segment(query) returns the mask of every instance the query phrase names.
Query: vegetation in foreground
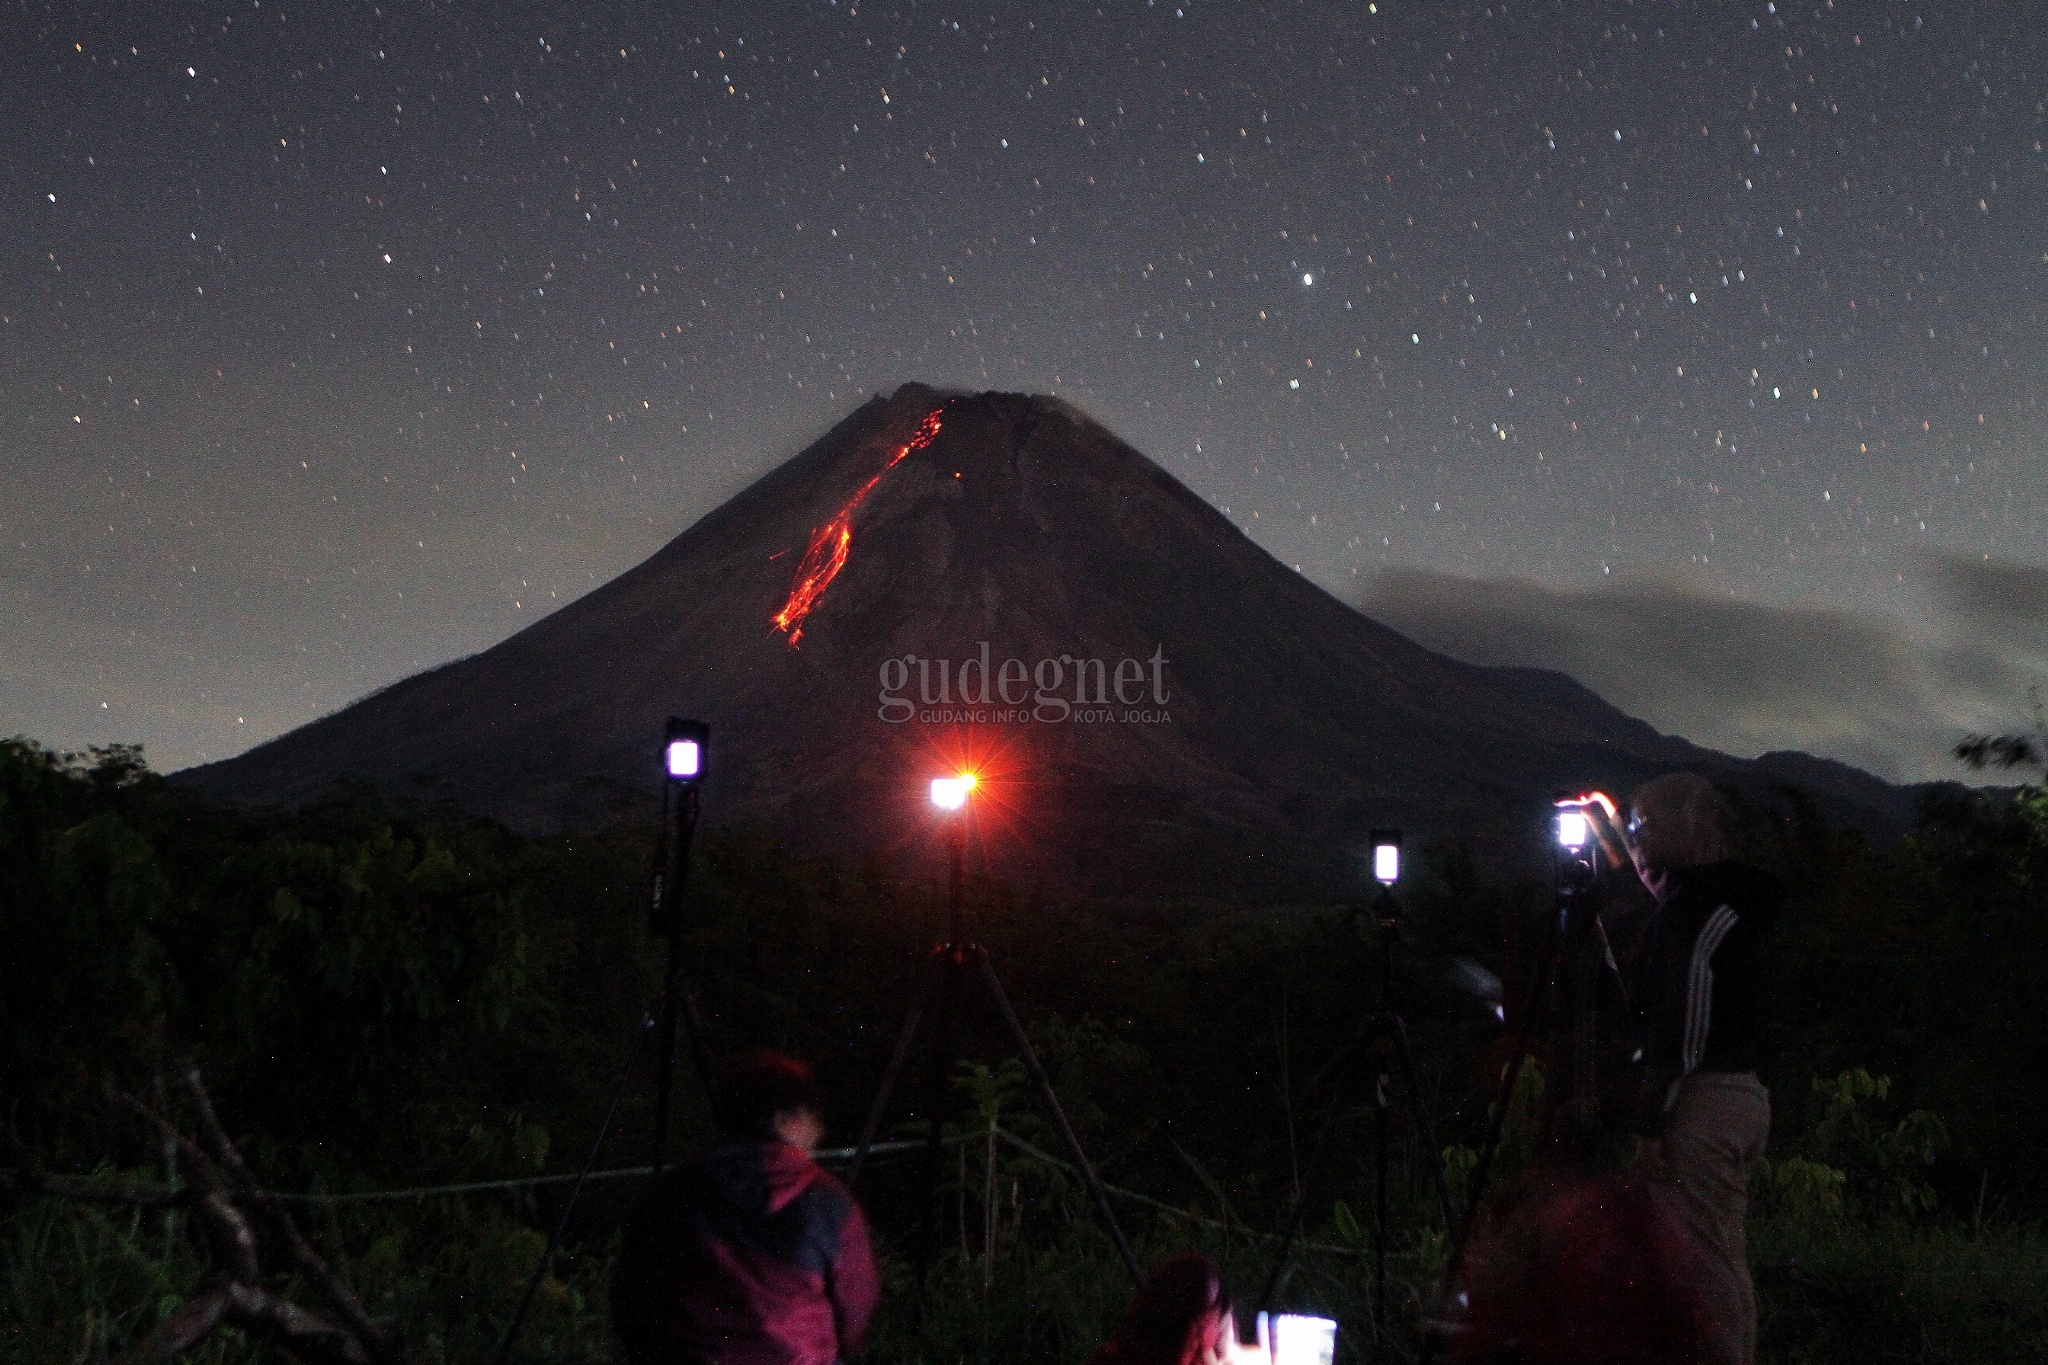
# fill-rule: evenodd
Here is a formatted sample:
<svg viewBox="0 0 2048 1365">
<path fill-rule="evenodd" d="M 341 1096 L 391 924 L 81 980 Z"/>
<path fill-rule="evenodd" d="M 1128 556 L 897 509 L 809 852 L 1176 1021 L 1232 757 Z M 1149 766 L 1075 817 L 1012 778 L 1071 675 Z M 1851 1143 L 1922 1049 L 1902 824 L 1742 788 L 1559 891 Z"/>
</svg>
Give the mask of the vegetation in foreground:
<svg viewBox="0 0 2048 1365">
<path fill-rule="evenodd" d="M 150 1185 L 190 1178 L 103 1090 L 109 1080 L 142 1095 L 193 1058 L 236 1141 L 268 1188 L 323 1197 L 294 1211 L 332 1266 L 426 1361 L 491 1360 L 561 1204 L 561 1184 L 378 1201 L 333 1197 L 573 1171 L 661 968 L 643 918 L 649 842 L 638 832 L 532 840 L 443 811 L 342 794 L 292 817 L 205 810 L 152 776 L 129 749 L 67 759 L 16 740 L 0 745 L 0 1167 Z M 2048 797 L 2030 788 L 2009 803 L 1974 798 L 1934 809 L 1903 847 L 1879 851 L 1823 825 L 1795 800 L 1750 815 L 1748 854 L 1788 880 L 1775 1130 L 1752 1236 L 1768 1361 L 2048 1361 L 2048 1248 L 2042 1244 L 2045 1005 L 2034 983 L 2048 955 Z M 1247 1298 L 1265 1277 L 1277 1229 L 1377 968 L 1374 922 L 1354 908 L 1095 907 L 989 883 L 970 887 L 978 918 L 1089 1149 L 1116 1196 L 1144 1258 L 1195 1245 L 1217 1254 Z M 1080 1361 L 1128 1298 L 1122 1270 L 1052 1146 L 993 1019 L 973 1018 L 943 1098 L 952 1135 L 924 1293 L 914 1284 L 925 1188 L 915 1160 L 883 1164 L 863 1191 L 884 1238 L 891 1287 L 869 1356 L 880 1361 Z M 802 860 L 744 832 L 704 838 L 693 875 L 687 948 L 718 1044 L 772 1043 L 821 1061 L 839 1135 L 856 1131 L 940 915 L 933 889 L 888 863 Z M 187 1212 L 93 1204 L 0 1193 L 0 1359 L 82 1365 L 108 1360 L 191 1296 L 215 1270 Z M 1517 987 L 1540 934 L 1545 888 L 1486 885 L 1450 853 L 1409 886 L 1400 989 L 1454 1173 L 1480 1137 L 1500 1056 L 1486 1019 L 1442 974 L 1452 954 L 1476 958 Z M 1371 1117 L 1351 1095 L 1284 1299 L 1340 1316 L 1344 1354 L 1363 1360 L 1371 1348 Z M 514 1360 L 610 1360 L 603 1284 L 632 1179 L 590 1185 Z M 1416 1318 L 1446 1255 L 1412 1133 L 1396 1128 L 1388 1357 L 1413 1356 Z M 646 1160 L 652 1090 L 633 1085 L 602 1166 Z M 267 1359 L 247 1336 L 220 1330 L 191 1359 Z M 702 1140 L 705 1120 L 688 1076 L 679 1078 L 681 1147 Z M 909 1076 L 893 1117 L 914 1126 L 930 1111 L 926 1079 Z M 1527 1161 L 1535 1135 L 1512 1124 L 1509 1154 Z"/>
</svg>

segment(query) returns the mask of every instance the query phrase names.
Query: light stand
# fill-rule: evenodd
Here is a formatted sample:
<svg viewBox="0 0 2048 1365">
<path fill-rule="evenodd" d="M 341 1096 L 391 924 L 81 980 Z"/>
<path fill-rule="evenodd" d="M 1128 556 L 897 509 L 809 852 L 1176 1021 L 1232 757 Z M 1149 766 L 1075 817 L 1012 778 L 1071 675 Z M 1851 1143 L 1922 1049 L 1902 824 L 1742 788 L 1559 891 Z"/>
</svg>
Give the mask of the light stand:
<svg viewBox="0 0 2048 1365">
<path fill-rule="evenodd" d="M 689 852 L 699 814 L 699 787 L 703 777 L 708 746 L 708 727 L 705 723 L 669 717 L 664 744 L 663 821 L 650 908 L 651 931 L 668 939 L 668 951 L 664 982 L 652 1165 L 657 1176 L 664 1165 L 679 1016 L 686 1026 L 694 1063 L 715 1120 L 718 1099 L 708 1042 L 695 996 L 683 983 L 680 897 L 688 876 Z"/>
<path fill-rule="evenodd" d="M 688 852 L 698 815 L 697 787 L 703 775 L 709 728 L 701 723 L 672 717 L 667 720 L 664 746 L 663 825 L 657 856 L 650 916 L 651 929 L 670 940 L 659 1026 L 664 1039 L 657 1091 L 653 1168 L 658 1175 L 663 1163 L 679 1000 L 689 1025 L 691 1045 L 709 1104 L 717 1106 L 710 1059 L 695 999 L 682 986 L 678 900 L 688 865 Z M 592 1144 L 526 1287 L 519 1307 L 501 1343 L 496 1365 L 506 1365 L 548 1269 L 616 1117 L 625 1092 L 647 1042 L 657 1028 L 657 1014 L 651 1003 L 637 1026 Z"/>
<path fill-rule="evenodd" d="M 937 1039 L 931 1060 L 926 1157 L 927 1200 L 919 1244 L 918 1281 L 921 1287 L 933 1253 L 939 1191 L 942 1179 L 942 1121 L 951 1068 L 956 1058 L 955 1029 L 965 1000 L 967 967 L 973 964 L 998 1011 L 1089 1192 L 1095 1208 L 1135 1284 L 1143 1287 L 1143 1271 L 1117 1220 L 1095 1170 L 1063 1110 L 1050 1077 L 1034 1049 L 993 964 L 988 948 L 967 938 L 964 909 L 964 863 L 970 795 L 978 783 L 973 774 L 933 780 L 930 799 L 948 818 L 946 837 L 949 859 L 949 927 L 947 940 L 935 946 L 931 958 L 933 970 L 920 997 L 909 1012 L 865 1122 L 847 1177 L 848 1188 L 856 1187 L 923 1018 L 936 999 L 939 1009 Z"/>
<path fill-rule="evenodd" d="M 1406 1088 L 1411 1116 L 1421 1137 L 1447 1232 L 1458 1223 L 1431 1117 L 1420 1083 L 1404 1019 L 1393 1006 L 1393 949 L 1399 939 L 1400 908 L 1393 889 L 1400 875 L 1401 834 L 1396 830 L 1373 831 L 1374 875 L 1382 887 L 1375 903 L 1380 949 L 1380 993 L 1377 1009 L 1364 1014 L 1353 1037 L 1353 1052 L 1335 1081 L 1335 1093 L 1301 1178 L 1301 1186 L 1282 1233 L 1280 1246 L 1255 1308 L 1261 1314 L 1270 1312 L 1284 1275 L 1291 1246 L 1301 1226 L 1313 1180 L 1342 1113 L 1351 1098 L 1350 1087 L 1361 1057 L 1370 1059 L 1374 1077 L 1376 1204 L 1375 1239 L 1375 1355 L 1384 1349 L 1386 1337 L 1386 1276 L 1390 1133 L 1390 1087 L 1394 1065 L 1398 1063 Z"/>
</svg>

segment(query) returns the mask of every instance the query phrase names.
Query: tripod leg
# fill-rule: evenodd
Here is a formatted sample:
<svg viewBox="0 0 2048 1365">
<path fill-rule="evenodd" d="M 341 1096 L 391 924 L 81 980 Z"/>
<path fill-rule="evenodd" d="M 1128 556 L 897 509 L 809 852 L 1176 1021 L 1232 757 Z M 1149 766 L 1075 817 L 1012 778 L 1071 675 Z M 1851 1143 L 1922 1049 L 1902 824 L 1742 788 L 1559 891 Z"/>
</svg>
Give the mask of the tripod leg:
<svg viewBox="0 0 2048 1365">
<path fill-rule="evenodd" d="M 953 944 L 941 947 L 939 961 L 939 1016 L 928 1086 L 927 1108 L 929 1117 L 925 1158 L 926 1204 L 921 1225 L 915 1264 L 916 1278 L 920 1295 L 936 1254 L 941 1188 L 943 1181 L 943 1118 L 946 1111 L 951 1069 L 956 1056 L 956 1029 L 961 1006 L 963 965 Z"/>
<path fill-rule="evenodd" d="M 695 1068 L 715 1127 L 720 1117 L 720 1097 L 716 1079 L 716 1068 L 696 995 L 686 984 L 680 987 L 683 1026 L 691 1051 Z"/>
<path fill-rule="evenodd" d="M 658 1173 L 664 1160 L 676 1046 L 676 1030 L 679 1016 L 691 1051 L 694 1067 L 715 1125 L 718 1118 L 719 1100 L 715 1065 L 709 1048 L 707 1034 L 695 995 L 677 976 L 672 976 L 666 989 L 662 1020 L 663 1044 L 661 1060 L 662 1069 L 657 1084 L 655 1149 L 653 1165 Z"/>
<path fill-rule="evenodd" d="M 1596 1001 L 1601 980 L 1602 958 L 1593 952 L 1596 936 L 1590 933 L 1580 947 L 1573 1000 L 1571 1116 L 1574 1152 L 1583 1159 L 1597 1134 L 1599 1123 L 1599 1013 Z"/>
<path fill-rule="evenodd" d="M 1455 1235 L 1460 1223 L 1449 1191 L 1441 1152 L 1434 1130 L 1432 1117 L 1420 1086 L 1419 1074 L 1403 1020 L 1396 1014 L 1388 1016 L 1388 1030 L 1394 1042 L 1408 1092 L 1414 1120 L 1424 1143 L 1435 1191 L 1445 1222 L 1446 1235 Z"/>
<path fill-rule="evenodd" d="M 1496 1093 L 1495 1110 L 1473 1172 L 1466 1210 L 1447 1270 L 1446 1289 L 1455 1273 L 1462 1268 L 1462 1257 L 1499 1144 L 1512 1098 L 1525 1058 L 1540 1041 L 1533 1026 L 1537 1016 L 1537 1009 L 1549 984 L 1550 962 L 1559 946 L 1556 918 L 1552 915 L 1535 972 L 1530 980 L 1511 1050 Z"/>
<path fill-rule="evenodd" d="M 1142 1268 L 1122 1231 L 1094 1169 L 1063 1111 L 1050 1078 L 1033 1048 L 986 951 L 976 947 L 982 974 L 1032 1078 L 1049 1110 L 1090 1193 L 1096 1208 L 1135 1284 L 1142 1288 L 1144 1281 Z"/>
<path fill-rule="evenodd" d="M 1607 979 L 1615 991 L 1625 1016 L 1632 1017 L 1635 1013 L 1633 998 L 1615 954 L 1600 910 L 1596 906 L 1592 915 L 1593 926 L 1607 971 Z"/>
<path fill-rule="evenodd" d="M 894 1089 L 910 1051 L 923 1016 L 929 1006 L 938 975 L 936 971 L 928 976 L 924 991 L 907 1015 L 895 1047 L 867 1116 L 847 1177 L 847 1185 L 851 1189 L 857 1186 Z"/>
<path fill-rule="evenodd" d="M 1270 1311 L 1284 1277 L 1291 1245 L 1300 1228 L 1313 1182 L 1329 1144 L 1349 1091 L 1354 1063 L 1348 1061 L 1339 1072 L 1334 1084 L 1335 1096 L 1324 1117 L 1317 1139 L 1301 1176 L 1301 1185 L 1281 1235 L 1273 1266 L 1256 1302 L 1255 1312 Z"/>
<path fill-rule="evenodd" d="M 672 1079 L 681 990 L 681 934 L 673 929 L 668 933 L 669 948 L 663 994 L 660 1050 L 657 1061 L 660 1068 L 657 1078 L 654 1138 L 652 1164 L 657 1175 L 663 1169 L 671 1104 Z"/>
<path fill-rule="evenodd" d="M 1375 1320 L 1375 1359 L 1384 1351 L 1387 1324 L 1386 1275 L 1388 1206 L 1389 1134 L 1388 1101 L 1386 1092 L 1388 1077 L 1383 1067 L 1375 1078 L 1376 1199 L 1374 1316 Z"/>
<path fill-rule="evenodd" d="M 596 1162 L 614 1121 L 622 1098 L 647 1042 L 656 1027 L 656 1017 L 651 1006 L 640 1022 L 607 1105 L 605 1114 L 582 1167 L 527 1285 L 519 1307 L 501 1344 L 496 1365 L 505 1365 L 528 1316 L 538 1290 L 568 1225 L 579 1196 Z"/>
<path fill-rule="evenodd" d="M 1470 1239 L 1501 1138 L 1520 1071 L 1532 1043 L 1538 1042 L 1533 1029 L 1537 1005 L 1542 1001 L 1559 943 L 1556 915 L 1549 916 L 1544 943 L 1517 1017 L 1519 1021 L 1497 1091 L 1493 1116 L 1476 1161 L 1470 1181 L 1465 1212 L 1457 1228 L 1440 1287 L 1440 1297 L 1448 1297 L 1462 1273 Z M 1420 1359 L 1423 1365 L 1429 1365 L 1439 1348 L 1440 1332 L 1425 1331 Z"/>
</svg>

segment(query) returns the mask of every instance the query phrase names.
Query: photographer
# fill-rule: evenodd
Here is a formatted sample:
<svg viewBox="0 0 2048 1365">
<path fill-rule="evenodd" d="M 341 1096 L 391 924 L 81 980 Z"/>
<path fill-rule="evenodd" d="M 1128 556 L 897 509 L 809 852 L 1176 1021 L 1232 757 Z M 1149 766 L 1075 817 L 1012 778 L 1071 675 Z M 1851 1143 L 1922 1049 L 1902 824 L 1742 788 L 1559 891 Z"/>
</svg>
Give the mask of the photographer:
<svg viewBox="0 0 2048 1365">
<path fill-rule="evenodd" d="M 759 1050 L 736 1057 L 722 1077 L 724 1134 L 708 1152 L 657 1179 L 627 1231 L 610 1291 L 614 1322 L 629 1365 L 834 1365 L 858 1347 L 877 1300 L 878 1281 L 864 1217 L 848 1191 L 811 1159 L 824 1130 L 816 1082 L 808 1065 L 781 1054 Z"/>
<path fill-rule="evenodd" d="M 1089 1356 L 1088 1365 L 1262 1365 L 1264 1357 L 1240 1344 L 1230 1290 L 1213 1260 L 1199 1253 L 1181 1253 L 1158 1265 L 1107 1341 Z"/>
<path fill-rule="evenodd" d="M 1770 1125 L 1769 1095 L 1759 1078 L 1766 951 L 1781 892 L 1773 877 L 1733 860 L 1721 803 L 1710 782 L 1694 774 L 1678 773 L 1655 779 L 1633 793 L 1626 825 L 1627 845 L 1638 875 L 1657 901 L 1635 967 L 1633 990 L 1642 1025 L 1637 1123 L 1639 1172 L 1673 1191 L 1676 1207 L 1705 1256 L 1706 1279 L 1701 1288 L 1718 1337 L 1716 1359 L 1747 1365 L 1755 1356 L 1756 1302 L 1748 1268 L 1745 1221 L 1751 1170 L 1763 1154 Z"/>
</svg>

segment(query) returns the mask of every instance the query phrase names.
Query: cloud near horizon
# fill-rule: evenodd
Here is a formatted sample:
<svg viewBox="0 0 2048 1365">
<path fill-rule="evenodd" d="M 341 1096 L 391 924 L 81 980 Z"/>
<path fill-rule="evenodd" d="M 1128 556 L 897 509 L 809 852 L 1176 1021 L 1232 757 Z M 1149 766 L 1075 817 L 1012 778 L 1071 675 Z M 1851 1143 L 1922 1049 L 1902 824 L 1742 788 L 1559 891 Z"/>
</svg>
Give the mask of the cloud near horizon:
<svg viewBox="0 0 2048 1365">
<path fill-rule="evenodd" d="M 1665 731 L 1738 756 L 1788 749 L 1837 758 L 1895 782 L 1973 777 L 1950 753 L 1966 734 L 2026 727 L 2029 688 L 2048 680 L 2048 570 L 2006 562 L 1926 555 L 1906 567 L 1918 603 L 1896 616 L 1769 604 L 1713 595 L 1670 578 L 1636 573 L 1590 589 L 1558 588 L 1516 579 L 1470 579 L 1411 569 L 1388 570 L 1372 578 L 1354 605 L 1428 647 L 1479 664 L 1545 667 L 1569 674 L 1623 710 Z"/>
</svg>

